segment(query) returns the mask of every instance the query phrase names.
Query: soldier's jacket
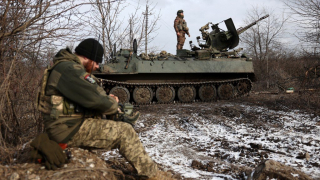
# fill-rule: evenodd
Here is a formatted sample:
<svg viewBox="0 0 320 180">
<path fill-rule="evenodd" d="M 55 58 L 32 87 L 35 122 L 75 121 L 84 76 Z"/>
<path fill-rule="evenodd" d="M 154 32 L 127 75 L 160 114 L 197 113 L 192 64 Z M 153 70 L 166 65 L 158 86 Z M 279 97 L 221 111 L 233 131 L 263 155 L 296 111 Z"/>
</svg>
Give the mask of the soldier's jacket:
<svg viewBox="0 0 320 180">
<path fill-rule="evenodd" d="M 43 80 L 43 87 L 45 87 L 44 95 L 40 95 L 39 99 L 38 99 L 44 108 L 39 109 L 43 112 L 45 129 L 51 139 L 59 143 L 67 143 L 79 129 L 84 119 L 90 117 L 103 114 L 113 114 L 117 112 L 118 104 L 115 99 L 107 95 L 105 91 L 97 83 L 97 79 L 86 72 L 84 67 L 78 57 L 71 53 L 70 49 L 64 49 L 59 51 L 53 60 L 54 64 L 53 68 L 48 68 L 48 78 Z"/>
<path fill-rule="evenodd" d="M 189 29 L 188 29 L 186 21 L 182 18 L 181 19 L 178 15 L 174 21 L 174 28 L 176 32 L 177 33 L 182 31 L 183 32 L 187 33 L 189 36 Z"/>
</svg>

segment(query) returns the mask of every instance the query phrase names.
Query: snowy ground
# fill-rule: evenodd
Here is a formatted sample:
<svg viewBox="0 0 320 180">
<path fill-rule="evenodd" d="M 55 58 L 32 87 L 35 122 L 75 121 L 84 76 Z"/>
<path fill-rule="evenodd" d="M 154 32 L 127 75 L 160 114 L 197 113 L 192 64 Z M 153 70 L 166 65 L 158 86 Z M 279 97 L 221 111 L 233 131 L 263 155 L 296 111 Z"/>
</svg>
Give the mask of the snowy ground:
<svg viewBox="0 0 320 180">
<path fill-rule="evenodd" d="M 249 175 L 248 171 L 253 170 L 263 159 L 272 159 L 301 170 L 315 179 L 320 179 L 320 124 L 319 126 L 320 117 L 312 114 L 297 110 L 291 110 L 284 107 L 279 110 L 272 110 L 267 107 L 246 103 L 217 102 L 219 103 L 199 103 L 183 105 L 157 105 L 148 107 L 147 109 L 140 107 L 142 114 L 140 120 L 135 127 L 147 151 L 153 159 L 165 169 L 180 175 L 181 179 L 244 179 Z M 307 152 L 310 156 L 310 159 L 304 157 Z M 109 152 L 107 157 L 111 158 Z"/>
</svg>

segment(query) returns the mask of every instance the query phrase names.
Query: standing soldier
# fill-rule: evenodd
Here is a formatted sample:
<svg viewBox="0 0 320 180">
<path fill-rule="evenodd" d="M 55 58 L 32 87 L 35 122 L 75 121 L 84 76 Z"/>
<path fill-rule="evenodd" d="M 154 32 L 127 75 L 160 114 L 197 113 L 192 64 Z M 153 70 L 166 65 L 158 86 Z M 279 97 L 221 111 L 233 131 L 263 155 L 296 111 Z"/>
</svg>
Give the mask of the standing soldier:
<svg viewBox="0 0 320 180">
<path fill-rule="evenodd" d="M 189 29 L 186 22 L 183 18 L 184 18 L 183 10 L 179 10 L 178 12 L 177 10 L 177 16 L 174 22 L 174 28 L 176 32 L 177 36 L 177 50 L 182 49 L 186 38 L 185 39 L 185 34 L 187 34 L 190 38 Z"/>
</svg>

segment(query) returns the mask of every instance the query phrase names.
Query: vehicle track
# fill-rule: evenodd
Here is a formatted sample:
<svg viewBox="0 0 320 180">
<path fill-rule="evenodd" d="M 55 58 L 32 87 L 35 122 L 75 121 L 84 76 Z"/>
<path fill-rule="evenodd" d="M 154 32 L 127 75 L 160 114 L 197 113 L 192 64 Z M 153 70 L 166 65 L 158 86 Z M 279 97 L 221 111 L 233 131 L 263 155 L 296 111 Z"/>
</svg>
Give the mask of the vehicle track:
<svg viewBox="0 0 320 180">
<path fill-rule="evenodd" d="M 207 102 L 212 102 L 218 100 L 231 99 L 235 99 L 244 96 L 248 95 L 252 88 L 252 83 L 250 79 L 246 78 L 239 78 L 237 79 L 218 81 L 195 82 L 173 83 L 132 83 L 116 81 L 104 79 L 100 79 L 100 85 L 105 89 L 107 93 L 112 94 L 118 96 L 121 103 L 125 103 L 129 102 L 136 105 L 166 104 L 179 103 Z"/>
</svg>

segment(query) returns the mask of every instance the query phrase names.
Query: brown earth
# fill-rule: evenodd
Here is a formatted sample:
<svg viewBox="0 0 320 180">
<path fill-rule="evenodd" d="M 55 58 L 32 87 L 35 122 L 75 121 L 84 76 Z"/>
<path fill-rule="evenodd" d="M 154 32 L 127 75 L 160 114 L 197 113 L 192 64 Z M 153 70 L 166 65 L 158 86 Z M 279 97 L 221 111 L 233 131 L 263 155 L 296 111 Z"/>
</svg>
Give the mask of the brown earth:
<svg viewBox="0 0 320 180">
<path fill-rule="evenodd" d="M 54 171 L 47 171 L 39 164 L 31 162 L 27 159 L 27 152 L 29 148 L 27 147 L 20 152 L 16 152 L 21 154 L 14 165 L 7 166 L 2 164 L 0 167 L 1 179 L 8 179 L 12 180 L 19 179 L 133 179 L 138 179 L 136 172 L 132 166 L 126 162 L 124 158 L 112 158 L 106 161 L 101 159 L 103 150 L 95 150 L 91 151 L 75 148 L 71 149 L 73 157 L 70 162 L 58 170 Z M 209 118 L 213 115 L 218 115 L 228 117 L 237 117 L 241 114 L 247 117 L 239 123 L 249 123 L 256 127 L 271 126 L 282 126 L 277 121 L 268 122 L 257 122 L 255 116 L 241 112 L 241 109 L 236 107 L 223 107 L 219 108 L 219 104 L 225 103 L 227 101 L 218 101 L 210 103 L 194 103 L 190 106 L 184 106 L 181 104 L 175 104 L 165 105 L 165 104 L 136 107 L 142 114 L 147 113 L 152 115 L 144 123 L 144 127 L 136 128 L 137 133 L 144 132 L 157 123 L 159 114 L 166 115 L 178 114 L 182 117 L 187 117 L 194 112 L 198 112 L 200 116 Z M 289 94 L 253 93 L 249 96 L 234 100 L 233 102 L 242 103 L 267 107 L 270 109 L 278 110 L 299 109 L 306 111 L 315 116 L 320 116 L 320 108 L 317 107 L 319 103 L 319 96 L 313 94 L 314 97 L 307 96 L 307 98 L 297 93 Z M 230 163 L 226 163 L 223 161 L 225 158 L 222 152 L 218 152 L 214 155 L 220 158 L 216 161 L 208 162 L 204 164 L 199 160 L 193 160 L 191 167 L 195 169 L 224 174 L 235 174 L 234 177 L 238 179 L 242 179 L 250 174 L 254 167 L 250 166 L 241 166 Z M 262 149 L 258 144 L 250 144 L 251 148 L 242 150 L 244 156 L 257 153 L 257 149 Z M 182 128 L 187 119 L 173 122 Z M 268 152 L 258 154 L 262 160 L 268 158 Z M 177 179 L 183 179 L 181 175 L 176 172 L 172 172 Z M 228 144 L 222 142 L 221 146 L 228 146 Z M 219 123 L 214 120 L 211 121 L 214 123 Z M 204 106 L 209 108 L 204 110 Z M 208 110 L 211 106 L 213 110 Z M 161 165 L 158 166 L 162 169 Z"/>
</svg>

